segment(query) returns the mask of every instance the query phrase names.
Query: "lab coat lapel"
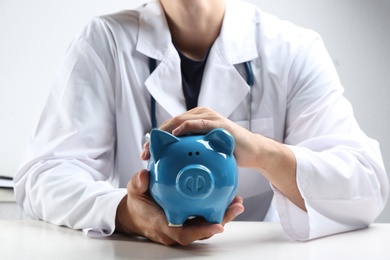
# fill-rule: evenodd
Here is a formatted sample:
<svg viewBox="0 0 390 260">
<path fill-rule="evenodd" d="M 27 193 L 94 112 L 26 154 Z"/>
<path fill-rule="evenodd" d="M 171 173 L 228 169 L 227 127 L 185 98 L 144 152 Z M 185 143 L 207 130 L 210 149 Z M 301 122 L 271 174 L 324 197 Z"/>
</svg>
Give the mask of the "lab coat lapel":
<svg viewBox="0 0 390 260">
<path fill-rule="evenodd" d="M 249 61 L 258 57 L 254 30 L 255 20 L 250 14 L 250 9 L 240 8 L 243 5 L 238 5 L 233 1 L 226 1 L 226 6 L 225 15 L 220 35 L 215 42 L 210 52 L 205 71 L 203 76 L 202 85 L 198 101 L 198 106 L 202 106 L 210 108 L 226 117 L 230 115 L 245 98 L 250 90 L 250 88 L 246 81 L 247 74 L 241 75 L 234 66 Z M 244 30 L 243 25 L 246 27 Z"/>
<path fill-rule="evenodd" d="M 216 54 L 210 53 L 210 57 L 203 76 L 202 85 L 198 100 L 198 106 L 203 107 L 208 107 L 226 117 L 228 117 L 242 101 L 247 95 L 250 89 L 243 77 L 239 74 L 234 65 L 223 62 Z"/>
<path fill-rule="evenodd" d="M 145 82 L 145 86 L 156 101 L 156 103 L 166 110 L 171 116 L 175 116 L 186 111 L 185 99 L 182 90 L 180 62 L 179 56 L 171 40 L 171 36 L 168 27 L 164 12 L 159 2 L 155 1 L 146 5 L 140 15 L 139 32 L 136 50 L 153 59 L 157 60 L 157 66 L 153 72 L 149 76 Z"/>
<path fill-rule="evenodd" d="M 180 65 L 180 59 L 175 49 L 172 49 L 166 58 L 156 67 L 154 72 L 150 75 L 145 84 L 151 95 L 155 98 L 156 102 L 164 108 L 171 116 L 175 116 L 185 112 L 186 108 L 185 100 L 182 89 L 182 83 Z"/>
</svg>

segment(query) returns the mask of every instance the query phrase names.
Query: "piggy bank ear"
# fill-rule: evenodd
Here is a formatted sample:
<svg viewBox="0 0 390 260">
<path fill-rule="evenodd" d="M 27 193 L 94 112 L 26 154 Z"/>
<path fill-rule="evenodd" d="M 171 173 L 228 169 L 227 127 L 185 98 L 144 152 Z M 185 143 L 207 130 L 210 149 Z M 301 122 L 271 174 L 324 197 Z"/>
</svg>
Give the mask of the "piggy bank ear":
<svg viewBox="0 0 390 260">
<path fill-rule="evenodd" d="M 181 140 L 176 137 L 165 131 L 157 129 L 153 129 L 150 134 L 150 152 L 155 161 L 159 160 L 159 159 L 164 148 L 170 144 L 177 142 Z"/>
<path fill-rule="evenodd" d="M 233 136 L 227 131 L 221 128 L 218 128 L 213 130 L 206 135 L 205 134 L 204 140 L 209 141 L 209 144 L 215 151 L 224 153 L 230 155 L 232 155 L 234 150 L 235 142 Z"/>
</svg>

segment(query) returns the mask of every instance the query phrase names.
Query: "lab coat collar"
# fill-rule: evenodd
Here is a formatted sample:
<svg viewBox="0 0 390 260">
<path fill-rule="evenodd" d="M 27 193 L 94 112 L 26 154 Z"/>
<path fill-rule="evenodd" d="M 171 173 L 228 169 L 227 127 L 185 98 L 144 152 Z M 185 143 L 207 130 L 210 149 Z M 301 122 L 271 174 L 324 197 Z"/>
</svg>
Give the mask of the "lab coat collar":
<svg viewBox="0 0 390 260">
<path fill-rule="evenodd" d="M 234 65 L 250 61 L 258 57 L 258 54 L 256 46 L 255 31 L 254 27 L 256 22 L 254 14 L 254 8 L 244 3 L 232 0 L 234 1 L 226 1 L 226 7 L 224 20 L 222 26 L 220 35 L 216 40 L 211 50 L 203 77 L 201 90 L 198 101 L 198 106 L 208 107 L 226 117 L 230 115 L 243 100 L 247 95 L 250 89 L 246 81 L 247 74 L 241 75 L 237 70 Z"/>
<path fill-rule="evenodd" d="M 139 28 L 138 39 L 136 47 L 137 51 L 153 59 L 157 60 L 157 66 L 145 82 L 145 86 L 156 101 L 156 103 L 162 106 L 171 116 L 175 116 L 186 111 L 185 99 L 182 92 L 181 79 L 180 58 L 172 42 L 168 24 L 166 20 L 164 11 L 159 1 L 148 2 L 141 11 L 139 21 Z"/>
<path fill-rule="evenodd" d="M 255 38 L 255 24 L 254 17 L 250 13 L 252 9 L 245 8 L 245 4 L 239 4 L 235 1 L 226 1 L 226 11 L 220 35 L 215 42 L 210 52 L 202 81 L 202 86 L 198 101 L 198 106 L 209 107 L 227 118 L 245 97 L 249 91 L 249 87 L 244 79 L 237 71 L 234 65 L 249 61 L 258 57 Z M 137 46 L 137 51 L 157 60 L 158 65 L 154 72 L 150 75 L 145 84 L 150 93 L 156 100 L 171 116 L 175 116 L 186 111 L 185 100 L 182 92 L 180 66 L 180 59 L 172 41 L 165 15 L 159 1 L 155 1 L 146 5 L 140 14 L 139 32 Z M 243 25 L 247 27 L 243 29 Z"/>
<path fill-rule="evenodd" d="M 165 55 L 171 51 L 171 48 L 175 48 L 172 43 L 171 36 L 169 29 L 168 24 L 166 20 L 164 11 L 159 1 L 157 0 L 146 4 L 140 13 L 138 39 L 137 43 L 136 50 L 152 58 L 160 61 L 170 59 L 170 56 Z"/>
</svg>

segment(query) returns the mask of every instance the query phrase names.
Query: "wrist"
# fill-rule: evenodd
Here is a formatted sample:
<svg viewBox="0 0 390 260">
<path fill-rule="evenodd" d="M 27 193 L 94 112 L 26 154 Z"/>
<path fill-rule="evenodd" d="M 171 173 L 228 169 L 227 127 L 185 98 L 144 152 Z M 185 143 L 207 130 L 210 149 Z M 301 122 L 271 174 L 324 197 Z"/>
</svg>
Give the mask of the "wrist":
<svg viewBox="0 0 390 260">
<path fill-rule="evenodd" d="M 245 167 L 253 168 L 260 172 L 264 175 L 269 175 L 276 170 L 276 168 L 280 166 L 280 162 L 285 160 L 284 155 L 285 153 L 283 145 L 269 138 L 263 136 L 259 134 L 251 133 L 251 136 L 246 140 L 247 144 L 247 149 L 245 153 L 246 159 L 246 163 Z"/>
<path fill-rule="evenodd" d="M 127 199 L 128 195 L 126 194 L 122 199 L 118 205 L 116 212 L 115 223 L 115 232 L 124 233 L 129 234 L 129 231 L 125 223 L 129 222 L 129 216 L 127 208 Z"/>
<path fill-rule="evenodd" d="M 285 145 L 269 138 L 259 135 L 257 135 L 258 143 L 257 141 L 256 149 L 257 151 L 255 153 L 257 158 L 255 168 L 261 172 L 267 175 L 273 175 L 277 173 L 284 172 L 295 172 L 296 166 L 296 162 L 295 157 L 291 150 Z"/>
<path fill-rule="evenodd" d="M 296 176 L 297 164 L 295 155 L 291 149 L 286 145 L 271 139 L 260 136 L 262 142 L 257 147 L 258 150 L 257 155 L 259 159 L 257 160 L 256 169 L 263 174 L 265 178 L 291 201 L 303 210 L 306 210 L 303 198 L 298 188 Z"/>
</svg>

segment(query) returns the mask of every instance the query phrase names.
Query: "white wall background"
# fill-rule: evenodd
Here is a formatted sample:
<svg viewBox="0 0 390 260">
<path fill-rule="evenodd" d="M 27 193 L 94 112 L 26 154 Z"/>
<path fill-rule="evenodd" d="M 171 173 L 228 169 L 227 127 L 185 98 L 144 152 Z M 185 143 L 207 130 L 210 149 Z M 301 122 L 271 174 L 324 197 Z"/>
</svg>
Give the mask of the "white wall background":
<svg viewBox="0 0 390 260">
<path fill-rule="evenodd" d="M 72 38 L 93 16 L 138 6 L 147 0 L 55 0 L 0 0 L 0 175 L 13 176 L 17 168 L 29 135 L 39 116 L 47 95 L 55 72 Z M 314 29 L 321 34 L 337 68 L 346 91 L 345 95 L 353 104 L 358 121 L 366 133 L 380 142 L 386 167 L 390 172 L 390 120 L 390 0 L 248 0 L 264 10 L 302 26 Z M 376 221 L 379 222 L 390 222 L 390 205 Z"/>
</svg>

